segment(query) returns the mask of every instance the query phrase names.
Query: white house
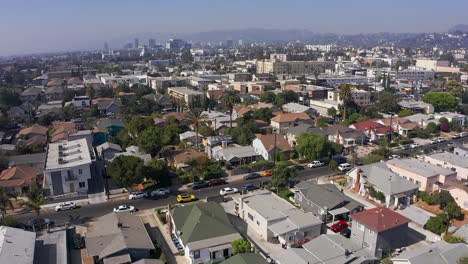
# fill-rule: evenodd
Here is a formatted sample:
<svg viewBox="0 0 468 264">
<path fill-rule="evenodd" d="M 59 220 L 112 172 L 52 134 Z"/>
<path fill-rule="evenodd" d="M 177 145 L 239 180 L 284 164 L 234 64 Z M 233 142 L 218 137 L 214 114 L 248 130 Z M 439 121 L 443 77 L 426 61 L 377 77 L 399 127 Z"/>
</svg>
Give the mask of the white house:
<svg viewBox="0 0 468 264">
<path fill-rule="evenodd" d="M 436 153 L 431 155 L 427 155 L 423 156 L 423 160 L 429 163 L 434 164 L 438 166 L 452 170 L 457 172 L 457 180 L 468 180 L 468 162 L 467 158 L 452 153 L 444 152 L 442 153 Z"/>
<path fill-rule="evenodd" d="M 44 173 L 45 180 L 43 188 L 52 196 L 64 195 L 65 194 L 87 193 L 88 189 L 88 182 L 91 178 L 91 165 L 94 154 L 92 149 L 89 149 L 87 141 L 84 137 L 83 139 L 68 141 L 64 141 L 57 143 L 50 143 L 48 148 L 47 157 Z"/>
</svg>

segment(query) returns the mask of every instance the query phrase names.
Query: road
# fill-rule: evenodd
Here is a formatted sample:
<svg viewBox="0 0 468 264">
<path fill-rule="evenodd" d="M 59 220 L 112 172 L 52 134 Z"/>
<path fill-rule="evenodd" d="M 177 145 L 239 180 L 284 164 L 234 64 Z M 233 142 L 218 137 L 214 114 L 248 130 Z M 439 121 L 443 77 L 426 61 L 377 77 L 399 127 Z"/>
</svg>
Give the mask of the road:
<svg viewBox="0 0 468 264">
<path fill-rule="evenodd" d="M 41 218 L 49 218 L 55 221 L 56 224 L 63 224 L 67 223 L 74 224 L 79 224 L 87 222 L 94 218 L 102 216 L 108 213 L 112 212 L 113 208 L 122 204 L 130 205 L 134 206 L 140 210 L 155 208 L 177 203 L 176 198 L 176 194 L 173 194 L 168 197 L 156 200 L 149 199 L 108 201 L 103 203 L 86 205 L 74 210 L 56 212 L 51 210 L 44 210 L 41 214 Z M 299 172 L 295 179 L 301 181 L 329 175 L 333 172 L 327 167 L 320 167 L 322 168 L 308 169 Z M 192 191 L 189 192 L 196 195 L 200 199 L 219 196 L 219 191 L 223 186 L 215 186 Z M 240 189 L 245 183 L 251 183 L 257 186 L 261 186 L 261 182 L 269 182 L 271 178 L 259 178 L 261 179 L 247 180 L 249 181 L 240 180 L 232 182 L 225 186 L 234 187 Z M 30 212 L 16 216 L 18 222 L 25 223 L 36 216 L 31 212 Z"/>
<path fill-rule="evenodd" d="M 444 142 L 435 144 L 430 144 L 422 145 L 419 147 L 415 149 L 405 150 L 398 150 L 393 152 L 396 152 L 394 153 L 399 155 L 403 154 L 407 154 L 411 155 L 412 154 L 417 150 L 419 150 L 423 152 L 427 151 L 436 150 L 442 150 L 448 148 L 448 147 L 449 142 L 454 144 L 454 146 L 460 145 L 466 143 L 468 143 L 468 137 L 463 137 L 465 138 L 453 139 L 448 139 Z"/>
</svg>

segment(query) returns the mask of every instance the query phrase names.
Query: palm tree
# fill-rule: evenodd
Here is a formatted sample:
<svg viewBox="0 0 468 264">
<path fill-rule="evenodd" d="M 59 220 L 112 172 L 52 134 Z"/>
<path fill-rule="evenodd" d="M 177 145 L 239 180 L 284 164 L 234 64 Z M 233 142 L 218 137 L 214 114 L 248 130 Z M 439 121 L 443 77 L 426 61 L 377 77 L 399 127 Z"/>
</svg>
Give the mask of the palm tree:
<svg viewBox="0 0 468 264">
<path fill-rule="evenodd" d="M 0 187 L 0 209 L 2 217 L 2 219 L 4 219 L 8 208 L 12 209 L 13 211 L 14 207 L 12 202 L 10 199 L 8 194 L 4 191 L 3 187 Z"/>
<path fill-rule="evenodd" d="M 343 103 L 343 120 L 346 120 L 347 107 L 349 103 L 351 100 L 351 87 L 348 85 L 346 84 L 341 86 L 341 91 L 340 89 L 339 96 L 340 98 Z"/>
<path fill-rule="evenodd" d="M 201 109 L 192 109 L 194 110 L 190 110 L 187 114 L 187 116 L 191 123 L 195 126 L 196 138 L 196 146 L 198 149 L 199 143 L 199 128 L 201 123 L 208 117 L 207 115 L 203 113 Z"/>
<path fill-rule="evenodd" d="M 229 109 L 230 117 L 230 127 L 232 130 L 232 117 L 233 109 L 235 104 L 240 103 L 240 99 L 235 90 L 226 90 L 221 98 L 222 105 L 223 104 Z"/>
<path fill-rule="evenodd" d="M 46 200 L 43 195 L 42 191 L 35 187 L 34 187 L 26 194 L 27 199 L 24 203 L 25 206 L 32 210 L 36 212 L 36 217 L 39 218 L 41 210 L 41 206 L 45 204 Z"/>
</svg>

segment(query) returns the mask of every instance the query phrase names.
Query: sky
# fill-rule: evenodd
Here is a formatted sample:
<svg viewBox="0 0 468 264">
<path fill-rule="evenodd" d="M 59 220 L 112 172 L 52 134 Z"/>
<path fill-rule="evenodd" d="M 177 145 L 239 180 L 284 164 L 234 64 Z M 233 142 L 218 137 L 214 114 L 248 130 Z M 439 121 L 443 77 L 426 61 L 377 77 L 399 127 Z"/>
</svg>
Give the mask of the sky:
<svg viewBox="0 0 468 264">
<path fill-rule="evenodd" d="M 173 0 L 0 0 L 0 56 L 44 52 L 102 48 L 105 41 L 145 32 L 186 33 L 225 29 L 266 28 L 277 29 L 307 29 L 316 32 L 353 34 L 358 33 L 391 32 L 443 32 L 457 24 L 468 24 L 468 0 L 393 0 L 389 1 L 373 0 L 328 0 L 324 1 L 310 0 Z"/>
</svg>

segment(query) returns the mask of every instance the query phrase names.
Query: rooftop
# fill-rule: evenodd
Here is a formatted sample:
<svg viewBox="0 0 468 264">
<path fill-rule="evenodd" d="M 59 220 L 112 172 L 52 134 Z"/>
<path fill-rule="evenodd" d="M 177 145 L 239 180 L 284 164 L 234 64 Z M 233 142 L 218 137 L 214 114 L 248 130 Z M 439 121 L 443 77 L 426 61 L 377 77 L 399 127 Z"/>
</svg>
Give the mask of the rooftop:
<svg viewBox="0 0 468 264">
<path fill-rule="evenodd" d="M 192 95 L 204 95 L 204 93 L 202 92 L 191 89 L 190 89 L 187 87 L 169 87 L 168 90 L 183 94 Z"/>
<path fill-rule="evenodd" d="M 25 231 L 21 229 L 4 226 L 0 226 L 0 263 L 30 264 L 33 263 L 35 246 L 35 242 L 36 234 L 33 232 Z"/>
<path fill-rule="evenodd" d="M 397 159 L 387 160 L 387 164 L 406 170 L 410 172 L 415 173 L 424 177 L 431 177 L 441 175 L 450 175 L 456 173 L 456 172 L 422 161 L 417 159 L 411 158 L 404 159 Z"/>
<path fill-rule="evenodd" d="M 447 152 L 442 152 L 444 153 L 436 153 L 428 156 L 434 159 L 446 162 L 448 164 L 450 164 L 464 168 L 468 168 L 468 163 L 466 157 Z"/>
<path fill-rule="evenodd" d="M 468 255 L 468 245 L 464 243 L 450 244 L 444 241 L 439 241 L 432 244 L 428 247 L 418 249 L 405 252 L 391 259 L 396 262 L 396 261 L 400 260 L 404 262 L 408 262 L 414 264 L 447 264 L 458 263 L 458 260 L 462 257 Z"/>
<path fill-rule="evenodd" d="M 87 140 L 84 138 L 75 140 L 56 143 L 50 143 L 48 149 L 47 157 L 46 166 L 45 170 L 55 170 L 88 164 L 92 162 L 90 151 L 91 151 L 88 146 Z"/>
<path fill-rule="evenodd" d="M 384 207 L 378 207 L 366 210 L 351 215 L 352 221 L 357 222 L 378 233 L 386 231 L 408 223 L 411 221 L 411 220 L 392 210 Z"/>
</svg>

